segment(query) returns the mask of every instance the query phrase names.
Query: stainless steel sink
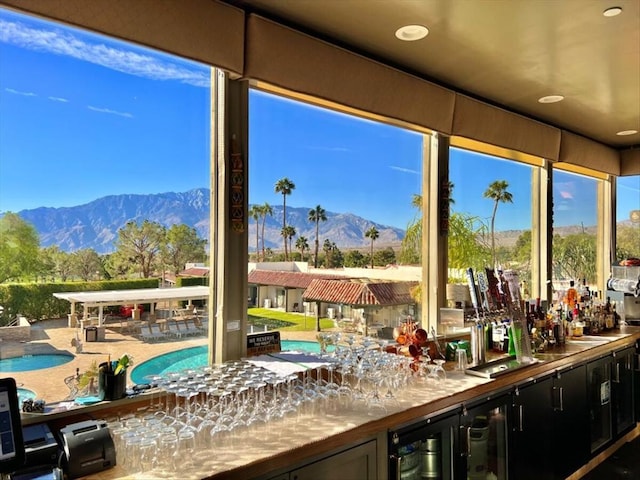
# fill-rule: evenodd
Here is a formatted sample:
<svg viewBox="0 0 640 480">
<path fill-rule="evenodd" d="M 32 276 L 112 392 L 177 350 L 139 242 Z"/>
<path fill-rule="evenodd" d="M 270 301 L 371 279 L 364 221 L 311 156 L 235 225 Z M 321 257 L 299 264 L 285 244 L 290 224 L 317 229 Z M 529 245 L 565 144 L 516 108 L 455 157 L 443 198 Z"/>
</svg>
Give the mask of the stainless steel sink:
<svg viewBox="0 0 640 480">
<path fill-rule="evenodd" d="M 493 361 L 466 369 L 464 373 L 485 378 L 495 378 L 507 373 L 534 365 L 538 363 L 538 359 L 533 358 L 533 362 L 527 363 L 519 363 L 514 355 L 502 359 Z"/>
</svg>

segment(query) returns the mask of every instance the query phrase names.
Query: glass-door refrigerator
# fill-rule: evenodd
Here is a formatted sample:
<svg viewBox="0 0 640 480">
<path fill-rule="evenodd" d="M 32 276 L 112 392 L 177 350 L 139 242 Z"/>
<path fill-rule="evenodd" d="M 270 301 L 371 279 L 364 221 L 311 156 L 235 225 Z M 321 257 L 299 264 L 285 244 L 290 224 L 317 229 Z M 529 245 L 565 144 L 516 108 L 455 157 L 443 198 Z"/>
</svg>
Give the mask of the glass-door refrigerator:
<svg viewBox="0 0 640 480">
<path fill-rule="evenodd" d="M 459 477 L 454 474 L 458 460 L 458 448 L 457 444 L 460 414 L 460 408 L 442 413 L 404 425 L 389 431 L 389 444 L 388 448 L 389 456 L 389 480 L 447 480 Z"/>
<path fill-rule="evenodd" d="M 456 478 L 465 478 L 469 480 L 505 480 L 509 478 L 509 437 L 508 433 L 511 401 L 511 396 L 507 393 L 493 397 L 487 397 L 464 406 L 460 419 L 460 469 Z"/>
</svg>

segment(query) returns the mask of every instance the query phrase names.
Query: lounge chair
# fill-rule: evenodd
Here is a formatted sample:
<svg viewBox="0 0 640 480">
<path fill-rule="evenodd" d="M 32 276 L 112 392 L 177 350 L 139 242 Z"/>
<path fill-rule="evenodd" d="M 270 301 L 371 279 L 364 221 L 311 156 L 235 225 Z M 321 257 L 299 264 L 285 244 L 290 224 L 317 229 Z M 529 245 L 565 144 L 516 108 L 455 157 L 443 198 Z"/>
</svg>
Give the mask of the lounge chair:
<svg viewBox="0 0 640 480">
<path fill-rule="evenodd" d="M 166 324 L 167 331 L 166 332 L 167 334 L 175 337 L 178 338 L 182 337 L 182 332 L 178 326 L 177 322 L 174 320 L 169 320 Z"/>
<path fill-rule="evenodd" d="M 159 326 L 154 324 L 155 325 L 144 325 L 141 329 L 140 337 L 144 340 L 154 341 L 159 340 L 165 338 L 166 334 L 164 332 L 160 331 Z"/>
</svg>

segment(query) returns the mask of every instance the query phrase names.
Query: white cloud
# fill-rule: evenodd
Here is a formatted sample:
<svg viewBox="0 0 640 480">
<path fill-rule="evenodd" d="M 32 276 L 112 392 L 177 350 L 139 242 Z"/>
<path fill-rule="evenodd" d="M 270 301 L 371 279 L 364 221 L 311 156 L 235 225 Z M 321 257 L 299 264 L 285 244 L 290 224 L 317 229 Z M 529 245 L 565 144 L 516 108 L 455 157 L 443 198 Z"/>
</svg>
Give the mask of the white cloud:
<svg viewBox="0 0 640 480">
<path fill-rule="evenodd" d="M 36 96 L 38 95 L 32 92 L 24 92 L 20 91 L 10 88 L 5 88 L 5 92 L 6 90 L 8 93 L 25 96 L 29 96 L 31 97 Z"/>
<path fill-rule="evenodd" d="M 394 166 L 392 165 L 388 167 L 390 168 L 404 173 L 416 174 L 414 175 L 420 175 L 420 172 L 418 171 L 402 167 Z"/>
<path fill-rule="evenodd" d="M 90 105 L 86 107 L 88 108 L 88 109 L 96 112 L 116 115 L 128 118 L 133 118 L 133 114 L 125 112 L 120 112 L 113 110 L 105 108 L 95 107 Z"/>
<path fill-rule="evenodd" d="M 0 42 L 6 43 L 34 51 L 45 52 L 74 58 L 128 74 L 155 80 L 171 80 L 200 87 L 210 87 L 208 68 L 191 69 L 177 63 L 147 54 L 101 43 L 91 43 L 82 38 L 59 27 L 43 28 L 32 27 L 19 22 L 0 19 Z"/>
<path fill-rule="evenodd" d="M 49 96 L 48 99 L 53 101 L 67 103 L 68 101 L 68 100 L 64 98 L 58 97 Z"/>
</svg>

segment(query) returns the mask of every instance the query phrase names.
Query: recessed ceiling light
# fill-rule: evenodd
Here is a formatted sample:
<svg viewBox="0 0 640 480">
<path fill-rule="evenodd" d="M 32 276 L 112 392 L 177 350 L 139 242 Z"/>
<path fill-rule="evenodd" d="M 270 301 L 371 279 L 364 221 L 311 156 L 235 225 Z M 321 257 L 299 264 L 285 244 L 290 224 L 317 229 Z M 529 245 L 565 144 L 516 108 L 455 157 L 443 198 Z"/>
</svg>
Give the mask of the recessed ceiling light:
<svg viewBox="0 0 640 480">
<path fill-rule="evenodd" d="M 564 98 L 564 96 L 558 95 L 548 95 L 550 96 L 545 96 L 538 99 L 538 102 L 541 103 L 547 104 L 548 103 L 554 103 L 562 101 Z"/>
<path fill-rule="evenodd" d="M 604 10 L 603 15 L 606 17 L 613 17 L 618 15 L 623 12 L 621 7 L 611 7 Z"/>
<path fill-rule="evenodd" d="M 395 36 L 399 39 L 405 41 L 414 41 L 422 39 L 428 35 L 429 31 L 425 26 L 419 25 L 407 25 L 400 28 L 395 32 Z"/>
<path fill-rule="evenodd" d="M 636 130 L 623 130 L 625 131 L 620 131 L 616 133 L 616 135 L 621 136 L 633 135 L 638 133 L 638 131 Z"/>
</svg>

